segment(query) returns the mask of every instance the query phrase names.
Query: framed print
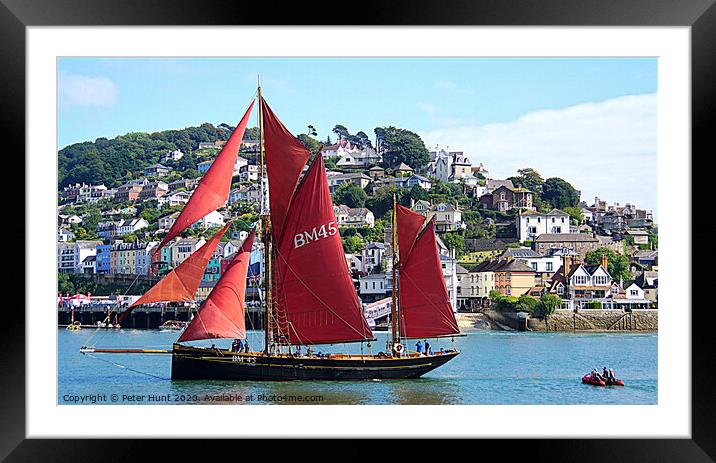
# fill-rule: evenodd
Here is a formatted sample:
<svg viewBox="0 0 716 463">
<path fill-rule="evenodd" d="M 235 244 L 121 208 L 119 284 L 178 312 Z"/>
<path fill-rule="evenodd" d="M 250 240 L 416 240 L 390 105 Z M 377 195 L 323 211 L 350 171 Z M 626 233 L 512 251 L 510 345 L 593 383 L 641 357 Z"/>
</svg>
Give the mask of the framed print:
<svg viewBox="0 0 716 463">
<path fill-rule="evenodd" d="M 5 322 L 2 455 L 10 460 L 108 458 L 121 459 L 145 447 L 134 438 L 480 438 L 498 450 L 509 437 L 525 451 L 569 462 L 587 453 L 617 461 L 711 461 L 715 453 L 707 311 L 691 310 L 695 271 L 692 267 L 691 155 L 712 146 L 706 115 L 713 105 L 715 9 L 710 1 L 599 4 L 556 1 L 442 6 L 421 2 L 359 5 L 363 16 L 330 7 L 287 5 L 282 14 L 257 4 L 175 2 L 143 5 L 75 1 L 26 3 L 2 0 L 4 127 L 13 152 L 25 153 L 24 189 L 19 189 L 26 204 L 25 317 L 10 315 Z"/>
</svg>

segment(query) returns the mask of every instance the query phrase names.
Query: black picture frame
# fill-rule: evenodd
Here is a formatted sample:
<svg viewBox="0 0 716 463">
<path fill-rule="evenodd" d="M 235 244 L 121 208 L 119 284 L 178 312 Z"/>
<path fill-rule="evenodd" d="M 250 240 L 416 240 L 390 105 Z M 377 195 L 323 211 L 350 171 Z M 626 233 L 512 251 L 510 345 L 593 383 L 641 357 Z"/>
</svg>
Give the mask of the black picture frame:
<svg viewBox="0 0 716 463">
<path fill-rule="evenodd" d="M 339 7 L 329 2 L 312 2 L 310 8 L 299 2 L 281 2 L 280 7 L 266 2 L 208 0 L 194 1 L 185 0 L 129 2 L 118 0 L 0 0 L 0 93 L 3 139 L 7 152 L 25 153 L 25 28 L 29 26 L 194 25 L 392 25 L 447 25 L 684 26 L 691 26 L 692 104 L 692 153 L 715 153 L 714 139 L 708 117 L 716 106 L 716 0 L 508 0 L 431 2 L 423 0 L 379 2 L 370 0 L 344 6 L 346 14 L 338 15 Z M 712 323 L 706 306 L 692 312 L 692 439 L 578 439 L 499 441 L 480 442 L 479 456 L 491 454 L 489 447 L 503 454 L 528 453 L 531 460 L 572 461 L 586 456 L 604 461 L 713 461 L 716 456 L 716 395 L 712 390 L 714 361 L 708 348 Z M 3 317 L 0 356 L 0 457 L 12 461 L 130 461 L 151 447 L 162 447 L 162 459 L 188 458 L 192 452 L 188 445 L 172 445 L 136 440 L 25 439 L 25 319 L 16 315 Z M 238 451 L 235 443 L 223 439 L 212 448 L 212 456 L 223 450 Z M 272 446 L 271 457 L 279 459 L 282 447 L 288 452 L 302 452 L 303 446 Z M 673 310 L 690 311 L 691 288 L 684 288 L 685 306 Z M 25 281 L 25 290 L 31 289 L 32 282 Z"/>
</svg>

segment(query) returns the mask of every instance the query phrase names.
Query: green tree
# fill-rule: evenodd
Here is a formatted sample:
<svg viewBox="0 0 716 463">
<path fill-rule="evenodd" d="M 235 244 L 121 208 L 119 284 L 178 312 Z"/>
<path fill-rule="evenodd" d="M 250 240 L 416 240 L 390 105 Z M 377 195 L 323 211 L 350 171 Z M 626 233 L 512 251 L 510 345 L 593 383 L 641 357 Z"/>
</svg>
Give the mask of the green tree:
<svg viewBox="0 0 716 463">
<path fill-rule="evenodd" d="M 516 305 L 516 310 L 532 314 L 539 310 L 539 306 L 541 305 L 541 302 L 533 297 L 526 295 L 521 295 L 518 299 Z"/>
<path fill-rule="evenodd" d="M 460 259 L 464 255 L 466 250 L 466 246 L 464 238 L 460 233 L 451 232 L 445 233 L 441 236 L 442 242 L 450 249 L 455 249 L 456 258 Z"/>
<path fill-rule="evenodd" d="M 556 310 L 556 309 L 560 307 L 562 302 L 560 297 L 554 294 L 546 293 L 541 296 L 539 305 L 533 313 L 533 315 L 541 318 L 547 321 L 548 317 L 552 315 Z"/>
<path fill-rule="evenodd" d="M 347 182 L 340 185 L 336 190 L 333 196 L 334 202 L 337 204 L 344 204 L 352 208 L 361 208 L 365 206 L 367 198 L 368 197 L 364 190 L 358 185 L 352 182 Z"/>
<path fill-rule="evenodd" d="M 589 265 L 596 265 L 600 264 L 602 255 L 606 255 L 608 264 L 608 271 L 614 280 L 628 280 L 631 276 L 629 269 L 629 260 L 626 256 L 619 254 L 608 248 L 603 247 L 592 251 L 587 252 L 585 256 L 585 263 Z"/>
<path fill-rule="evenodd" d="M 310 151 L 312 156 L 316 154 L 320 150 L 321 144 L 318 140 L 306 134 L 299 134 L 296 138 L 305 146 L 308 151 Z"/>
<path fill-rule="evenodd" d="M 550 178 L 545 181 L 542 190 L 541 199 L 555 208 L 564 209 L 564 208 L 577 206 L 579 199 L 579 194 L 570 183 L 560 178 Z"/>
<path fill-rule="evenodd" d="M 518 175 L 510 178 L 514 186 L 525 188 L 539 195 L 542 191 L 544 180 L 538 172 L 531 168 L 518 169 Z"/>
<path fill-rule="evenodd" d="M 363 250 L 365 246 L 361 237 L 357 235 L 352 235 L 354 236 L 350 236 L 342 238 L 344 251 L 347 253 L 357 253 Z"/>
<path fill-rule="evenodd" d="M 336 134 L 339 140 L 343 139 L 347 139 L 351 135 L 350 134 L 345 126 L 338 124 L 332 129 L 332 133 Z"/>
<path fill-rule="evenodd" d="M 418 135 L 411 131 L 390 126 L 391 127 L 379 127 L 375 128 L 375 132 L 380 145 L 383 156 L 383 161 L 386 167 L 393 167 L 403 162 L 415 169 L 421 168 L 427 165 L 429 161 L 429 153 L 422 140 Z"/>
<path fill-rule="evenodd" d="M 567 207 L 562 210 L 569 214 L 571 219 L 574 224 L 578 225 L 584 222 L 584 213 L 580 207 Z"/>
</svg>

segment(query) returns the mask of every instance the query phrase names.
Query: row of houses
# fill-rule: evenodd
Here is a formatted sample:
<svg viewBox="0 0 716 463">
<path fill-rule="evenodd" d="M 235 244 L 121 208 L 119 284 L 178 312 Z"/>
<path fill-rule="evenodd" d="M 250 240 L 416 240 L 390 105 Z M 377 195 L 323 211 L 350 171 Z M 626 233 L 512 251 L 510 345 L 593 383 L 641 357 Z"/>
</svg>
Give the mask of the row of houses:
<svg viewBox="0 0 716 463">
<path fill-rule="evenodd" d="M 518 297 L 524 295 L 539 297 L 547 292 L 561 297 L 563 309 L 605 308 L 647 308 L 658 301 L 658 279 L 656 271 L 643 271 L 632 281 L 615 281 L 608 271 L 608 262 L 605 256 L 598 265 L 587 265 L 578 257 L 567 251 L 561 255 L 543 256 L 532 254 L 527 250 L 502 254 L 501 258 L 484 261 L 470 271 L 457 265 L 457 309 L 471 309 L 488 306 L 490 302 L 490 292 L 495 291 L 502 295 Z"/>
</svg>

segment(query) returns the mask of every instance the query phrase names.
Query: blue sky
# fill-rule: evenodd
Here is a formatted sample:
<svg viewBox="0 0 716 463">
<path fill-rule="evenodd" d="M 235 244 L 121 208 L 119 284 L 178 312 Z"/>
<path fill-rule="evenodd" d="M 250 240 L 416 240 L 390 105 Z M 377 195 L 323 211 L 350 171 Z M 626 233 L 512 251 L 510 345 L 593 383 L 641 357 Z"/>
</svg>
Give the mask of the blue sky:
<svg viewBox="0 0 716 463">
<path fill-rule="evenodd" d="M 203 122 L 236 124 L 256 91 L 257 75 L 261 75 L 265 97 L 289 130 L 297 134 L 314 124 L 323 140 L 337 122 L 344 125 L 353 133 L 362 130 L 373 137 L 373 127 L 391 125 L 419 132 L 430 148 L 437 144 L 465 152 L 476 162 L 484 162 L 494 177 L 512 176 L 518 167 L 535 166 L 545 177 L 560 176 L 572 182 L 590 204 L 595 195 L 622 203 L 632 201 L 656 211 L 656 122 L 657 60 L 653 58 L 585 58 L 523 58 L 270 58 L 131 59 L 66 58 L 59 60 L 59 148 L 72 143 L 137 131 L 156 131 L 197 125 Z M 624 166 L 618 180 L 607 176 L 616 164 Z M 635 180 L 653 188 L 649 193 L 633 187 Z M 594 169 L 604 168 L 605 181 L 597 181 Z M 589 164 L 597 156 L 602 163 Z"/>
</svg>

